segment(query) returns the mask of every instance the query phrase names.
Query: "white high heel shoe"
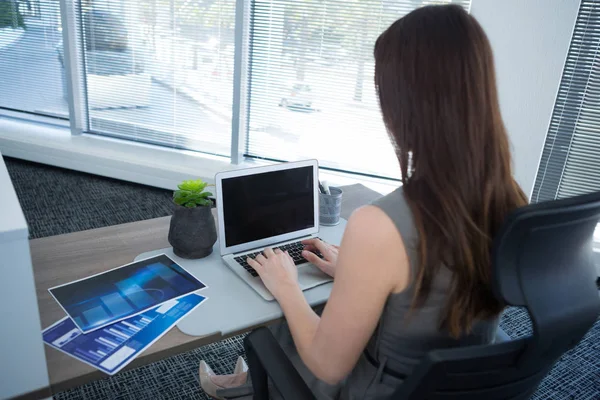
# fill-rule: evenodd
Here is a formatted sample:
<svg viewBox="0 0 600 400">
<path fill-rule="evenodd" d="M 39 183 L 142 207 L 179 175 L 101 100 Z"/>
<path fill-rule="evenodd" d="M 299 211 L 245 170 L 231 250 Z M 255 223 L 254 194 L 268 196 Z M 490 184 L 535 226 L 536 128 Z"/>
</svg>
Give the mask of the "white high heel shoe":
<svg viewBox="0 0 600 400">
<path fill-rule="evenodd" d="M 216 375 L 205 361 L 201 359 L 199 369 L 200 385 L 207 395 L 216 399 L 223 400 L 222 397 L 217 396 L 217 390 L 231 388 L 243 385 L 247 380 L 247 375 L 248 367 L 242 357 L 238 357 L 233 374 L 225 375 Z"/>
</svg>

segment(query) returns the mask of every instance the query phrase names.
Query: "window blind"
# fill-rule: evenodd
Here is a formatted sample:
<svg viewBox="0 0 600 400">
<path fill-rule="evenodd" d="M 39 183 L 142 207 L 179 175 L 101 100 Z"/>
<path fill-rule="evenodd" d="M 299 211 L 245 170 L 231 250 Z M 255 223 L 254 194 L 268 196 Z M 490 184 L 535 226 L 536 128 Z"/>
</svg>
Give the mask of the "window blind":
<svg viewBox="0 0 600 400">
<path fill-rule="evenodd" d="M 235 15 L 235 0 L 208 0 L 204 1 L 168 0 L 130 1 L 124 0 L 81 1 L 81 35 L 83 39 L 80 50 L 84 64 L 84 79 L 90 132 L 132 140 L 222 155 L 230 155 Z"/>
<path fill-rule="evenodd" d="M 600 32 L 600 3 L 592 0 L 582 0 L 562 76 L 532 195 L 532 201 L 536 202 L 568 197 L 600 190 Z"/>
<path fill-rule="evenodd" d="M 600 3 L 593 0 L 582 0 L 576 21 L 552 116 L 532 194 L 532 203 L 579 195 L 600 190 L 600 11 Z M 600 255 L 600 223 L 594 233 L 594 246 L 596 253 Z M 600 262 L 596 263 L 600 269 Z"/>
<path fill-rule="evenodd" d="M 57 48 L 62 36 L 59 2 L 54 0 L 30 0 L 26 1 L 8 0 L 0 0 L 0 108 L 68 119 L 68 106 L 63 93 L 63 77 Z"/>
<path fill-rule="evenodd" d="M 435 3 L 457 3 L 468 9 L 471 1 L 365 0 L 255 0 L 252 4 L 250 29 L 251 37 L 249 103 L 247 155 L 278 160 L 319 159 L 320 165 L 336 169 L 392 178 L 400 178 L 397 160 L 383 124 L 374 87 L 374 73 L 373 46 L 378 35 L 397 19 L 419 6 Z"/>
</svg>

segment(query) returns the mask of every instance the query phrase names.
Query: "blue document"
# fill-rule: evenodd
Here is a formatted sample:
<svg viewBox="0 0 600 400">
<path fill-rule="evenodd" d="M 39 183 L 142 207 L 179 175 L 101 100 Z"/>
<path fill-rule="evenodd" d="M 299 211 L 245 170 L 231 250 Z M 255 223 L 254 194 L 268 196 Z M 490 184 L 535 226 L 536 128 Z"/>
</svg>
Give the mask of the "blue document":
<svg viewBox="0 0 600 400">
<path fill-rule="evenodd" d="M 76 281 L 49 289 L 50 293 L 82 332 L 87 333 L 149 310 L 169 300 L 178 298 L 206 287 L 204 284 L 164 254 L 156 256 L 135 262 Z"/>
<path fill-rule="evenodd" d="M 206 300 L 204 296 L 193 293 L 177 299 L 168 301 L 157 307 L 137 315 L 86 334 L 81 331 L 70 318 L 66 317 L 43 331 L 43 339 L 46 344 L 59 350 L 112 376 L 132 361 L 142 352 L 166 333 L 180 320 Z"/>
</svg>

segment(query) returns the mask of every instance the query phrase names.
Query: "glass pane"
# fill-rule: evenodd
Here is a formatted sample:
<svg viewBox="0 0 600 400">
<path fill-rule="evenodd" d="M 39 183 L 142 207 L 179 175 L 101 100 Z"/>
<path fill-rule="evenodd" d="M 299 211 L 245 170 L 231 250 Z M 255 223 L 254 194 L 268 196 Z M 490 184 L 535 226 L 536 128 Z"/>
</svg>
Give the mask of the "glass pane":
<svg viewBox="0 0 600 400">
<path fill-rule="evenodd" d="M 142 2 L 122 0 L 95 0 L 82 4 L 82 26 L 84 45 L 87 97 L 91 131 L 138 141 L 223 155 L 230 155 L 233 75 L 235 0 L 194 1 L 178 0 L 151 0 Z"/>
<path fill-rule="evenodd" d="M 0 2 L 0 108 L 3 108 L 63 118 L 68 118 L 68 108 L 64 93 L 63 73 L 60 54 L 58 47 L 62 37 L 60 19 L 59 1 L 53 0 L 29 0 L 25 1 L 4 0 Z"/>
<path fill-rule="evenodd" d="M 283 160 L 317 158 L 322 166 L 394 178 L 400 178 L 399 166 L 382 121 L 374 85 L 374 62 L 372 54 L 375 41 L 379 34 L 395 20 L 421 5 L 432 3 L 458 3 L 468 8 L 470 1 L 370 0 L 255 0 L 253 9 L 249 129 L 248 155 Z"/>
</svg>

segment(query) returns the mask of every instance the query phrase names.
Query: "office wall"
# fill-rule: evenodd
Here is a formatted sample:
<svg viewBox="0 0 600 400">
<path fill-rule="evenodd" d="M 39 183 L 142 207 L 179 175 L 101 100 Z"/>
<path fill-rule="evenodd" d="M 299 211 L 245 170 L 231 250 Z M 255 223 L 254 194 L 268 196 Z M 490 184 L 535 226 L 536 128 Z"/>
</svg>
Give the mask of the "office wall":
<svg viewBox="0 0 600 400">
<path fill-rule="evenodd" d="M 6 399 L 47 388 L 49 384 L 45 355 L 42 341 L 40 320 L 31 261 L 28 237 L 28 229 L 15 192 L 0 153 L 0 273 L 2 286 L 0 292 L 0 400 Z"/>
<path fill-rule="evenodd" d="M 5 242 L 0 241 L 0 253 L 3 257 L 0 261 L 0 272 L 3 278 L 3 287 L 0 293 L 0 302 L 3 308 L 0 312 L 2 328 L 0 328 L 0 399 L 9 399 L 13 397 L 37 391 L 48 387 L 49 381 L 41 332 L 41 328 L 35 290 L 27 236 L 21 239 Z"/>
<path fill-rule="evenodd" d="M 553 107 L 579 6 L 579 0 L 472 0 L 471 14 L 477 18 L 488 35 L 495 57 L 500 104 L 505 124 L 511 141 L 516 178 L 526 193 L 531 195 L 536 174 Z"/>
</svg>

